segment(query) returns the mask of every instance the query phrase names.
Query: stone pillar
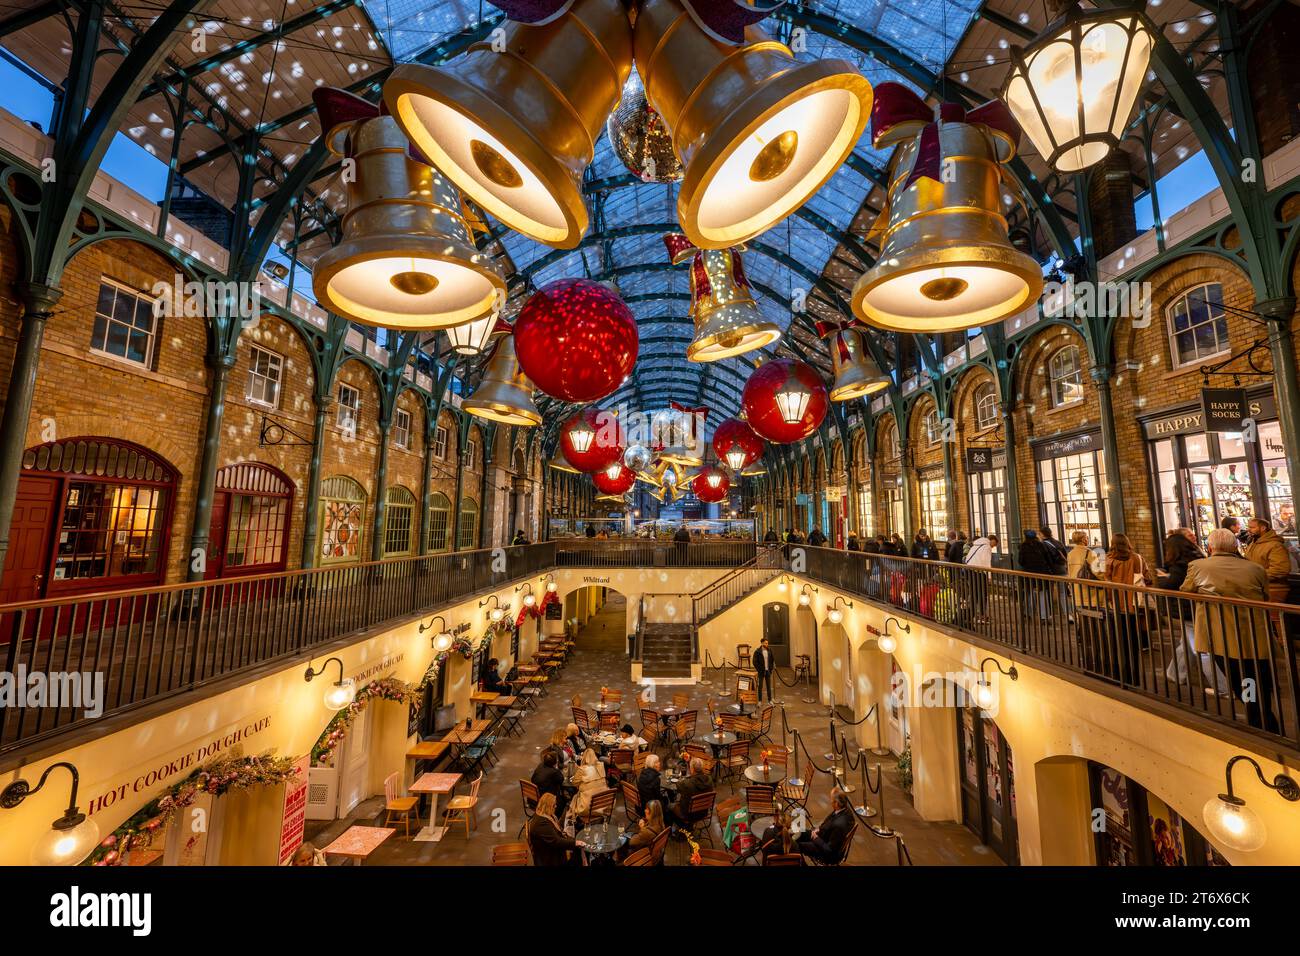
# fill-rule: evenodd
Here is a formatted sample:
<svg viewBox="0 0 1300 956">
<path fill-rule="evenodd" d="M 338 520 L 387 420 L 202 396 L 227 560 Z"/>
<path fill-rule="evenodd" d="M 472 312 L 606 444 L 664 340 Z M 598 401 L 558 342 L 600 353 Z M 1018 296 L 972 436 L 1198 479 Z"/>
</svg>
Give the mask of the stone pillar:
<svg viewBox="0 0 1300 956">
<path fill-rule="evenodd" d="M 1088 212 L 1092 227 L 1094 253 L 1099 260 L 1137 237 L 1136 217 L 1133 196 L 1130 155 L 1122 149 L 1114 149 L 1100 162 L 1090 170 L 1087 192 Z"/>
</svg>

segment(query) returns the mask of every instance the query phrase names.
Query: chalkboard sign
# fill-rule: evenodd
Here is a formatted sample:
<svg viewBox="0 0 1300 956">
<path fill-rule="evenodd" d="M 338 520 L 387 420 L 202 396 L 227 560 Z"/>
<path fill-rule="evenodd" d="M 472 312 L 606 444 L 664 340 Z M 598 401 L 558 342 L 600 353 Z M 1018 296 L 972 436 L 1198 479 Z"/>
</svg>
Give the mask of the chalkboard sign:
<svg viewBox="0 0 1300 956">
<path fill-rule="evenodd" d="M 560 601 L 555 601 L 547 605 L 545 615 L 545 620 L 562 620 L 563 610 L 563 603 Z"/>
</svg>

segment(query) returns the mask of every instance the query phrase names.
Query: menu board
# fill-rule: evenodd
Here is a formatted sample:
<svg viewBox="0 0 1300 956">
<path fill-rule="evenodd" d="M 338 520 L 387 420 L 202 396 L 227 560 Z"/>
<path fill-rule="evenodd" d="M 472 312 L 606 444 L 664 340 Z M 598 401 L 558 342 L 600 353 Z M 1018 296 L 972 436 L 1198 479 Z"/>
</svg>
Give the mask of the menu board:
<svg viewBox="0 0 1300 956">
<path fill-rule="evenodd" d="M 285 791 L 279 854 L 279 865 L 288 865 L 303 842 L 305 827 L 310 755 L 304 755 L 295 762 L 296 772 L 285 785 Z"/>
</svg>

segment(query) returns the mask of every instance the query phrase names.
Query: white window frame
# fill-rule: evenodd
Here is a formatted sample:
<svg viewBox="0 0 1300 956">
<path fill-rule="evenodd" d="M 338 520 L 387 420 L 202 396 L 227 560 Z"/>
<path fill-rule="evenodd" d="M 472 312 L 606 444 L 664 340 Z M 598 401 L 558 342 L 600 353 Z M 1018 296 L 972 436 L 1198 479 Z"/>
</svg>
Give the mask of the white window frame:
<svg viewBox="0 0 1300 956">
<path fill-rule="evenodd" d="M 410 413 L 402 409 L 395 409 L 392 427 L 393 446 L 406 450 L 410 449 L 410 433 L 411 417 Z"/>
<path fill-rule="evenodd" d="M 250 346 L 248 382 L 247 380 L 245 398 L 250 404 L 272 409 L 279 407 L 283 383 L 283 357 L 278 353 L 255 344 Z M 254 395 L 254 383 L 265 383 L 270 382 L 273 386 L 273 399 L 269 402 Z M 264 374 L 258 370 L 259 360 L 264 355 L 268 360 L 268 367 L 273 371 L 273 375 Z"/>
<path fill-rule="evenodd" d="M 999 417 L 997 403 L 996 389 L 992 383 L 986 382 L 976 387 L 975 396 L 976 424 L 978 430 L 983 430 L 995 427 L 998 423 Z M 986 421 L 980 411 L 986 407 L 991 408 L 991 417 Z"/>
<path fill-rule="evenodd" d="M 471 467 L 476 459 L 477 451 L 477 442 L 473 439 L 467 439 L 466 442 L 464 455 L 462 461 L 466 467 Z"/>
<path fill-rule="evenodd" d="M 435 428 L 435 434 L 432 451 L 434 456 L 440 460 L 446 460 L 447 444 L 449 434 L 446 426 L 438 425 Z"/>
<path fill-rule="evenodd" d="M 932 447 L 938 445 L 942 437 L 942 426 L 937 407 L 932 407 L 926 414 L 924 420 L 924 427 L 926 435 L 927 445 Z"/>
<path fill-rule="evenodd" d="M 1214 353 L 1198 354 L 1186 361 L 1180 361 L 1176 339 L 1177 335 L 1192 332 L 1195 342 L 1194 325 L 1180 331 L 1174 328 L 1174 313 L 1179 303 L 1187 303 L 1190 317 L 1190 298 L 1197 293 L 1214 286 L 1218 286 L 1221 314 L 1210 318 L 1205 324 L 1218 322 L 1222 318 L 1225 322 L 1225 336 L 1227 336 L 1226 327 L 1227 310 L 1222 305 L 1223 296 L 1222 283 L 1210 282 L 1198 285 L 1186 290 L 1169 303 L 1165 311 L 1167 335 L 1169 344 L 1172 369 L 1179 369 L 1200 365 L 1212 360 L 1229 354 L 1232 348 L 1230 338 L 1225 338 L 1223 348 Z M 1210 306 L 1209 299 L 1202 295 L 1208 311 Z"/>
<path fill-rule="evenodd" d="M 344 382 L 339 382 L 336 394 L 338 407 L 336 419 L 336 424 L 338 428 L 355 434 L 359 423 L 361 402 L 360 390 Z M 348 395 L 352 396 L 349 401 Z"/>
<path fill-rule="evenodd" d="M 92 353 L 104 356 L 140 368 L 152 370 L 158 342 L 158 317 L 156 304 L 159 300 L 140 290 L 102 275 L 99 280 L 101 289 L 106 286 L 114 290 L 116 296 L 126 294 L 137 300 L 151 303 L 150 313 L 152 320 L 148 335 L 148 347 L 143 361 L 138 361 L 125 355 L 120 355 L 93 344 L 94 336 L 93 323 L 90 349 Z M 105 315 L 99 311 L 99 290 L 97 290 L 93 316 L 103 318 L 106 324 L 110 323 L 123 324 L 111 315 Z M 105 339 L 107 343 L 107 333 Z"/>
<path fill-rule="evenodd" d="M 1063 346 L 1055 351 L 1049 356 L 1047 364 L 1049 391 L 1049 401 L 1053 409 L 1071 406 L 1083 401 L 1083 371 L 1079 347 L 1073 344 Z M 1077 398 L 1058 400 L 1058 383 L 1065 381 L 1066 376 L 1059 375 L 1056 367 L 1059 358 L 1067 352 L 1072 350 L 1075 355 L 1074 370 L 1070 373 L 1071 377 L 1078 375 L 1079 394 Z"/>
</svg>

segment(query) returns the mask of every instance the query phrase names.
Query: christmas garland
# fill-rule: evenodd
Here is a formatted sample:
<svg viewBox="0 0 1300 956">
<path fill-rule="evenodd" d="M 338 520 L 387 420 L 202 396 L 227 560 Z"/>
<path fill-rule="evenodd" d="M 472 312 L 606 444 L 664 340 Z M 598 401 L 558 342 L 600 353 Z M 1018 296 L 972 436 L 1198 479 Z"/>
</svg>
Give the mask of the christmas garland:
<svg viewBox="0 0 1300 956">
<path fill-rule="evenodd" d="M 555 592 L 547 590 L 544 594 L 542 600 L 531 606 L 526 605 L 522 606 L 514 625 L 515 630 L 521 627 L 527 617 L 541 618 L 544 614 L 546 608 L 550 603 L 559 603 L 559 598 Z"/>
<path fill-rule="evenodd" d="M 390 677 L 373 680 L 360 689 L 351 703 L 334 715 L 313 747 L 311 753 L 312 766 L 320 766 L 326 763 L 346 736 L 352 723 L 373 698 L 398 703 L 406 703 L 422 699 L 422 694 L 418 694 L 401 681 Z"/>
<path fill-rule="evenodd" d="M 244 757 L 237 749 L 197 769 L 181 781 L 168 787 L 161 795 L 148 803 L 104 839 L 82 865 L 115 866 L 123 864 L 131 850 L 150 847 L 157 832 L 164 831 L 174 816 L 192 804 L 200 794 L 222 795 L 230 791 L 284 783 L 295 776 L 297 769 L 293 758 L 277 758 L 268 753 L 254 757 Z"/>
</svg>

